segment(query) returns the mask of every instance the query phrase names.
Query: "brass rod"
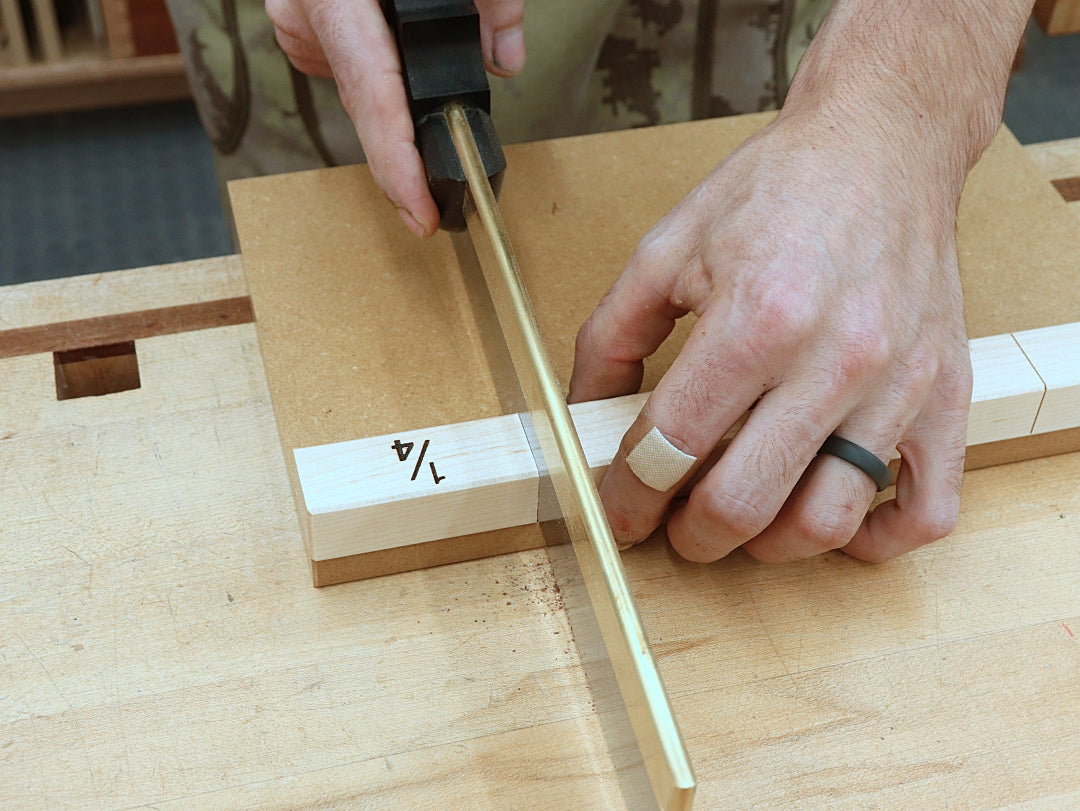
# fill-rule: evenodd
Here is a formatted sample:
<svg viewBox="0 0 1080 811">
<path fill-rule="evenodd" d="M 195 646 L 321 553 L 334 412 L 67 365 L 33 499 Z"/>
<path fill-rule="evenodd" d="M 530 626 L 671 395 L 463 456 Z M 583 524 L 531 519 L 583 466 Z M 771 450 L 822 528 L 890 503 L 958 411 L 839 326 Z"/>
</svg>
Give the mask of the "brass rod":
<svg viewBox="0 0 1080 811">
<path fill-rule="evenodd" d="M 508 235 L 463 108 L 454 102 L 445 108 L 447 120 L 469 186 L 470 200 L 467 223 L 533 423 L 598 623 L 658 805 L 665 809 L 688 809 L 692 805 L 695 787 L 693 769 L 626 578 L 619 553 L 568 410 L 563 391 L 550 363 Z"/>
</svg>

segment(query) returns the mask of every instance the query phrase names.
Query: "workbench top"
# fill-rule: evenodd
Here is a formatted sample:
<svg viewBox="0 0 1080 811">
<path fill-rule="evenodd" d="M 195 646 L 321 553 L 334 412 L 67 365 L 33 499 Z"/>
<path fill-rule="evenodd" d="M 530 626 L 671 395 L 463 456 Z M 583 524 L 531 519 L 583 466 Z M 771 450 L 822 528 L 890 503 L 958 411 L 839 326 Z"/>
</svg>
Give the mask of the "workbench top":
<svg viewBox="0 0 1080 811">
<path fill-rule="evenodd" d="M 0 807 L 129 807 L 611 807 L 640 800 L 636 785 L 620 781 L 579 653 L 551 563 L 566 551 L 542 549 L 314 590 L 299 534 L 253 323 L 180 331 L 151 327 L 137 342 L 140 388 L 108 395 L 57 401 L 51 350 L 0 359 Z M 932 805 L 1063 807 L 1080 801 L 1080 454 L 1069 454 L 967 473 L 960 525 L 950 538 L 883 566 L 866 565 L 837 553 L 786 566 L 761 565 L 739 552 L 707 568 L 679 561 L 663 544 L 647 544 L 624 554 L 626 568 L 697 770 L 701 808 L 773 805 L 923 807 Z M 242 299 L 246 292 L 239 258 L 228 257 L 0 289 L 0 331 L 26 330 L 152 310 L 195 312 L 200 302 Z M 1080 177 L 1079 139 L 1028 149 L 1053 179 Z"/>
</svg>

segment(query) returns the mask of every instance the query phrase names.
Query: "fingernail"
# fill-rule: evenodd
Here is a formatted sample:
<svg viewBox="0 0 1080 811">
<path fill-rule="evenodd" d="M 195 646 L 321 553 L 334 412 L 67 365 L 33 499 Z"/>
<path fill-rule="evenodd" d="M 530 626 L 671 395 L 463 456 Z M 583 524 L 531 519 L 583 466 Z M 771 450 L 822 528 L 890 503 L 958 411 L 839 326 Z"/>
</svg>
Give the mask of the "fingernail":
<svg viewBox="0 0 1080 811">
<path fill-rule="evenodd" d="M 525 45 L 522 26 L 514 26 L 494 33 L 493 42 L 493 53 L 492 60 L 497 67 L 509 73 L 516 73 L 522 70 L 525 60 Z"/>
<path fill-rule="evenodd" d="M 412 213 L 409 209 L 403 206 L 394 206 L 402 220 L 412 233 L 419 237 L 425 237 L 425 229 L 416 217 Z"/>
</svg>

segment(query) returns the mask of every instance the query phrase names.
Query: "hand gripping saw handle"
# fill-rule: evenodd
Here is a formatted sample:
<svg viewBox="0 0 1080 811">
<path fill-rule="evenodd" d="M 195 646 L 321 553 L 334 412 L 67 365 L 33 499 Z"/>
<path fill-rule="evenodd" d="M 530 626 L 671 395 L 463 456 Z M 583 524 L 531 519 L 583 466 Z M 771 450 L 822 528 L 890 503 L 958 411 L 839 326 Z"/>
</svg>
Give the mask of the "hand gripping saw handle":
<svg viewBox="0 0 1080 811">
<path fill-rule="evenodd" d="M 465 205 L 467 181 L 447 123 L 446 105 L 457 101 L 464 110 L 488 178 L 494 191 L 498 195 L 506 165 L 505 157 L 490 117 L 490 92 L 480 44 L 479 15 L 472 0 L 382 0 L 383 11 L 395 37 L 402 66 L 402 74 L 415 129 L 417 146 L 426 169 L 428 185 L 440 212 L 440 227 L 449 231 L 466 230 Z"/>
</svg>

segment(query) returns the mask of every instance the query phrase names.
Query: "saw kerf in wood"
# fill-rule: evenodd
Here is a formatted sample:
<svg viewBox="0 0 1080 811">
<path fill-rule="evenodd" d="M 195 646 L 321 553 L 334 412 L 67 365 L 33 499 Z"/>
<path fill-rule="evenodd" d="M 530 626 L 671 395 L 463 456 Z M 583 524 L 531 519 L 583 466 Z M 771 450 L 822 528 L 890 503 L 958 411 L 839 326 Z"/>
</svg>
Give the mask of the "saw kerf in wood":
<svg viewBox="0 0 1080 811">
<path fill-rule="evenodd" d="M 519 414 L 294 450 L 300 488 L 301 518 L 311 560 L 318 561 L 534 523 L 538 520 L 538 492 L 543 472 L 538 470 Z M 1080 322 L 970 340 L 974 382 L 967 438 L 969 447 L 1080 427 Z M 571 412 L 589 467 L 599 481 L 648 396 L 639 394 L 571 406 Z"/>
</svg>

